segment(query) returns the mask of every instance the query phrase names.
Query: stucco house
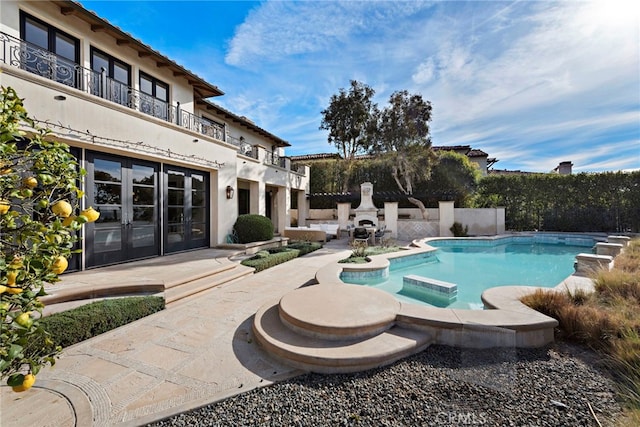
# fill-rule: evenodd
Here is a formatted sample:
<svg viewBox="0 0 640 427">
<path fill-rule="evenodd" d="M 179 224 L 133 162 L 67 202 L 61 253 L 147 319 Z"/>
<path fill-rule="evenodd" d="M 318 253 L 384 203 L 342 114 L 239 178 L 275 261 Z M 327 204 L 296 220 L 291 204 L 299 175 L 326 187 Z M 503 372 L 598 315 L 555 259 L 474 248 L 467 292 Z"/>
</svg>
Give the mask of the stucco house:
<svg viewBox="0 0 640 427">
<path fill-rule="evenodd" d="M 88 173 L 82 186 L 86 193 L 81 205 L 95 207 L 101 214 L 99 221 L 84 227 L 83 255 L 76 260 L 76 270 L 218 245 L 224 242 L 239 214 L 254 213 L 270 217 L 277 232 L 290 225 L 291 197 L 303 204 L 308 190 L 308 168 L 292 169 L 284 150 L 291 144 L 245 118 L 216 105 L 211 99 L 223 95 L 222 90 L 73 1 L 2 1 L 0 24 L 0 84 L 14 88 L 24 101 L 27 111 L 43 126 L 51 129 L 59 141 L 67 143 Z"/>
</svg>

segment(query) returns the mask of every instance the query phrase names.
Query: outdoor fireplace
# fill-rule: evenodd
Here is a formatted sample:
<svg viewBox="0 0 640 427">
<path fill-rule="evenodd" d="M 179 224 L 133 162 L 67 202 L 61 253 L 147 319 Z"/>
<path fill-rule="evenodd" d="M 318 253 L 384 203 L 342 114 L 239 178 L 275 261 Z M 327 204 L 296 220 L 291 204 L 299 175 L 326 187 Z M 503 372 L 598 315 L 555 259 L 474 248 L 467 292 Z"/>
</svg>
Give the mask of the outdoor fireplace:
<svg viewBox="0 0 640 427">
<path fill-rule="evenodd" d="M 359 206 L 355 210 L 354 224 L 358 226 L 367 226 L 377 227 L 378 225 L 377 209 L 373 203 L 372 199 L 373 191 L 373 184 L 369 182 L 361 183 L 361 201 Z"/>
</svg>

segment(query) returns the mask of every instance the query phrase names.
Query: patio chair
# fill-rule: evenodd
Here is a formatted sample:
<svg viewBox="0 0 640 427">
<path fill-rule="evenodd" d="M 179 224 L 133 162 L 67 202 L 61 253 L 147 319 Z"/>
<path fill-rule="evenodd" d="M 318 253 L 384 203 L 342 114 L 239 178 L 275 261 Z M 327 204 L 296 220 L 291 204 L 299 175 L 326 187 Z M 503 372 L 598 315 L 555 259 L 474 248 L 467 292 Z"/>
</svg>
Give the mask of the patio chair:
<svg viewBox="0 0 640 427">
<path fill-rule="evenodd" d="M 362 227 L 356 227 L 353 232 L 353 241 L 360 242 L 366 244 L 368 244 L 369 237 L 369 233 L 366 228 Z"/>
<path fill-rule="evenodd" d="M 376 243 L 382 244 L 386 229 L 386 225 L 382 225 L 374 234 L 374 244 L 378 244 Z"/>
</svg>

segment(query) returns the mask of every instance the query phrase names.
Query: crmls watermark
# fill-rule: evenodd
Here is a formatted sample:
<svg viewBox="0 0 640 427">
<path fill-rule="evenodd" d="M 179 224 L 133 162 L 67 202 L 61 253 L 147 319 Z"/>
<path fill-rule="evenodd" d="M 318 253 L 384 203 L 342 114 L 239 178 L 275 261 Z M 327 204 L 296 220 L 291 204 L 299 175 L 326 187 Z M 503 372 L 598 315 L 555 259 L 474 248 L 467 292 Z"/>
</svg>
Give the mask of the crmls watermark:
<svg viewBox="0 0 640 427">
<path fill-rule="evenodd" d="M 473 425 L 483 425 L 487 423 L 488 419 L 486 414 L 482 412 L 481 413 L 469 412 L 439 412 L 436 416 L 436 420 L 437 424 L 448 425 L 460 426 Z"/>
</svg>

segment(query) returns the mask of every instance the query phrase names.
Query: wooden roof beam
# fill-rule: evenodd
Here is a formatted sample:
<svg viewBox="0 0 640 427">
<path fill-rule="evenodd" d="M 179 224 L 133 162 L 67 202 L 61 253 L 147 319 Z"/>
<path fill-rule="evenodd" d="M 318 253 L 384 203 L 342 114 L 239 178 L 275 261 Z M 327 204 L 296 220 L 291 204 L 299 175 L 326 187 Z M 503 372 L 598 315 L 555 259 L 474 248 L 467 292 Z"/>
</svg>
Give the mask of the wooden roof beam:
<svg viewBox="0 0 640 427">
<path fill-rule="evenodd" d="M 96 24 L 91 24 L 91 31 L 96 32 L 104 32 L 106 31 L 106 27 L 104 25 Z"/>
</svg>

